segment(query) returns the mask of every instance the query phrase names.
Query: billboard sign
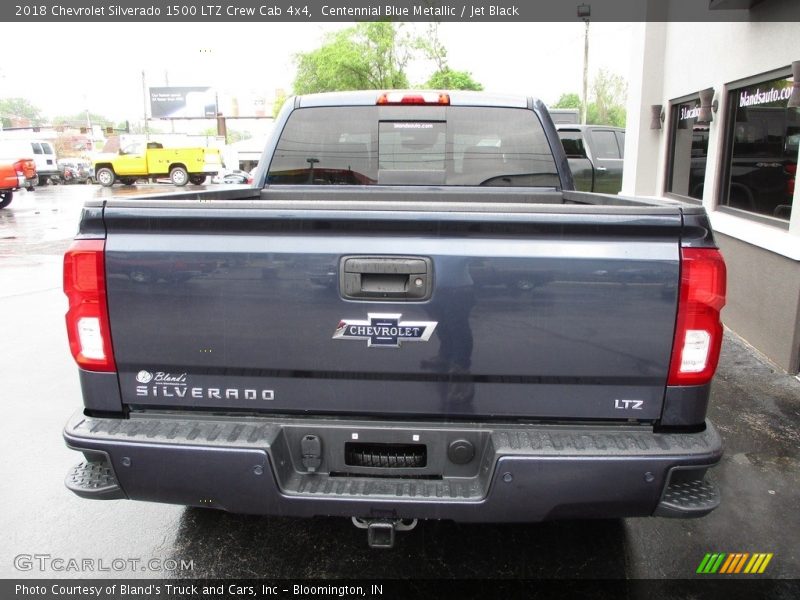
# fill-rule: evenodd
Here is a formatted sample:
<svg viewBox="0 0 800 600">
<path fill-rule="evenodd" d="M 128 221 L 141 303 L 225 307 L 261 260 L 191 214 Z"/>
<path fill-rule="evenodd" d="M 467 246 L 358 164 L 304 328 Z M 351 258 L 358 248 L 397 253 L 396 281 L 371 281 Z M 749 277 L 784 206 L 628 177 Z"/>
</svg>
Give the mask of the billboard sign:
<svg viewBox="0 0 800 600">
<path fill-rule="evenodd" d="M 151 117 L 155 119 L 164 118 L 202 118 L 215 117 L 217 113 L 217 103 L 215 91 L 210 87 L 149 87 L 150 97 Z"/>
</svg>

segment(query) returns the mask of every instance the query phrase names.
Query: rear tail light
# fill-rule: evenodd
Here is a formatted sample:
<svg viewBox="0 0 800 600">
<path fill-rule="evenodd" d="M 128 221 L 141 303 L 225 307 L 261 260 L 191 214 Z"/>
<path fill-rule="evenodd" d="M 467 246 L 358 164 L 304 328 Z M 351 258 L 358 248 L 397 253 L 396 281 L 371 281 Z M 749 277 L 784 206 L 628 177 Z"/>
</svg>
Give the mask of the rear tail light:
<svg viewBox="0 0 800 600">
<path fill-rule="evenodd" d="M 105 283 L 104 248 L 105 240 L 76 240 L 68 249 L 64 258 L 64 291 L 68 298 L 69 304 L 66 320 L 70 349 L 78 365 L 85 370 L 109 372 L 116 370 L 111 342 Z"/>
<path fill-rule="evenodd" d="M 448 93 L 432 92 L 417 92 L 413 93 L 397 92 L 386 92 L 377 97 L 376 105 L 450 105 L 450 97 Z"/>
<path fill-rule="evenodd" d="M 670 386 L 701 385 L 711 381 L 719 360 L 723 332 L 720 320 L 720 311 L 725 304 L 726 290 L 726 270 L 724 261 L 718 250 L 705 248 L 681 248 L 681 274 L 675 337 L 673 347 L 668 382 Z"/>
<path fill-rule="evenodd" d="M 15 169 L 22 172 L 27 179 L 33 179 L 36 175 L 35 162 L 30 159 L 23 159 L 18 161 L 14 165 Z"/>
</svg>

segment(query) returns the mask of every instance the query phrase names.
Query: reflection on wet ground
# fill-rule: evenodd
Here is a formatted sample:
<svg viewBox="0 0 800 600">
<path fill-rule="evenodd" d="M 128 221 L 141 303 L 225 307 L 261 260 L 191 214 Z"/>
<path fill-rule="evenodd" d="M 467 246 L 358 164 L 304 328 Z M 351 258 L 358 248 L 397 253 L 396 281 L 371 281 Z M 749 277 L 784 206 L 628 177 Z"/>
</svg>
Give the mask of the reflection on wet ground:
<svg viewBox="0 0 800 600">
<path fill-rule="evenodd" d="M 15 192 L 12 203 L 6 209 L 0 209 L 0 256 L 31 254 L 62 254 L 77 231 L 82 205 L 87 200 L 141 195 L 178 193 L 173 185 L 150 184 L 107 188 L 97 185 L 75 185 L 40 186 L 33 193 L 22 190 Z M 189 186 L 186 190 L 203 190 L 207 186 Z M 214 186 L 220 189 L 224 186 Z"/>
</svg>

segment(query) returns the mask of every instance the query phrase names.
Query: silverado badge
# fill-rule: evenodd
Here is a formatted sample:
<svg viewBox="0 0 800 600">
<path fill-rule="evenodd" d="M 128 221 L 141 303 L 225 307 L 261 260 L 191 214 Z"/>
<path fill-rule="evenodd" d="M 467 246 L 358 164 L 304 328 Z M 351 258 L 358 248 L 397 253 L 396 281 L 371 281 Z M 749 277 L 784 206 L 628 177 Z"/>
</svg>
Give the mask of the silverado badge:
<svg viewBox="0 0 800 600">
<path fill-rule="evenodd" d="M 401 314 L 388 314 L 368 313 L 368 320 L 341 320 L 333 334 L 332 339 L 367 340 L 367 347 L 398 347 L 404 342 L 428 341 L 436 328 L 438 322 L 415 321 L 400 321 Z"/>
</svg>

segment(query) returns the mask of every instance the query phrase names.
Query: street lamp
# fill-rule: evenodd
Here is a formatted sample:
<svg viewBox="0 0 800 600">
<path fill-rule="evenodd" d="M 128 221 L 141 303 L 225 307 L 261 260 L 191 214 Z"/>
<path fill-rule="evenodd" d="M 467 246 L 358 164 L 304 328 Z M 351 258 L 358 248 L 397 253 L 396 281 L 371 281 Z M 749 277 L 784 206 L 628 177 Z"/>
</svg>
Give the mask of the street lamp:
<svg viewBox="0 0 800 600">
<path fill-rule="evenodd" d="M 577 5 L 577 17 L 583 20 L 585 24 L 584 64 L 583 65 L 583 87 L 581 119 L 581 124 L 586 124 L 587 120 L 588 94 L 588 65 L 589 43 L 589 29 L 591 10 L 590 4 L 584 4 Z"/>
</svg>

